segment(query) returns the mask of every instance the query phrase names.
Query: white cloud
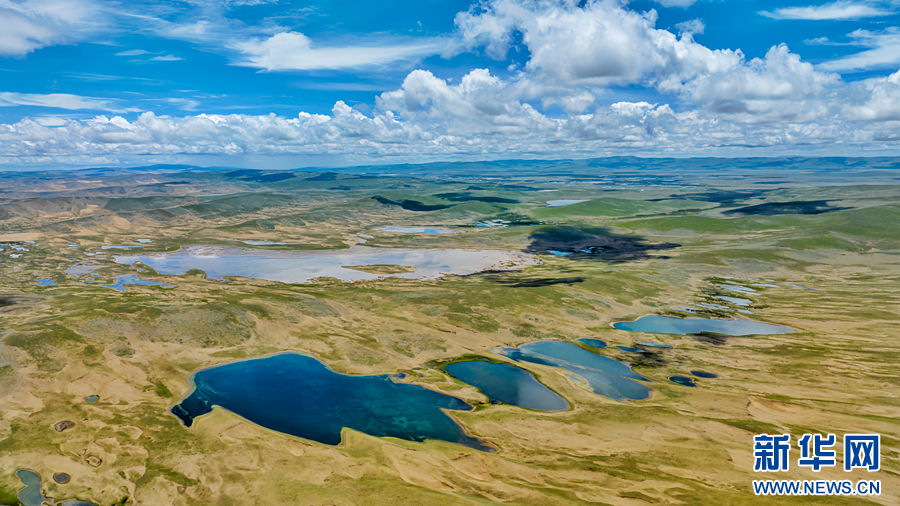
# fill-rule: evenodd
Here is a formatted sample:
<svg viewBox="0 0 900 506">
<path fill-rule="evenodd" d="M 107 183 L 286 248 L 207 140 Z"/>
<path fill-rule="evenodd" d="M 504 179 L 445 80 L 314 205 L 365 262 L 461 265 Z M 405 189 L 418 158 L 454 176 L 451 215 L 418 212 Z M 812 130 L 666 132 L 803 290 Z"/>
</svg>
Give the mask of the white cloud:
<svg viewBox="0 0 900 506">
<path fill-rule="evenodd" d="M 693 76 L 726 69 L 740 63 L 742 56 L 739 51 L 709 49 L 695 42 L 689 34 L 679 38 L 670 32 L 655 28 L 656 12 L 640 13 L 626 9 L 612 0 L 597 0 L 580 6 L 573 0 L 554 1 L 548 0 L 489 0 L 478 8 L 457 15 L 456 22 L 461 39 L 459 51 L 483 47 L 488 56 L 503 60 L 511 47 L 514 34 L 518 32 L 531 55 L 525 69 L 546 81 L 554 81 L 558 83 L 607 86 L 651 83 L 655 81 L 689 79 Z"/>
<path fill-rule="evenodd" d="M 9 107 L 23 105 L 58 108 L 69 110 L 78 110 L 82 109 L 95 110 L 110 110 L 111 101 L 110 100 L 66 94 L 28 94 L 9 92 L 0 92 L 0 107 Z"/>
<path fill-rule="evenodd" d="M 175 61 L 179 61 L 183 60 L 183 58 L 172 55 L 166 55 L 162 56 L 159 56 L 153 57 L 146 61 L 157 61 L 164 62 Z"/>
<path fill-rule="evenodd" d="M 132 50 L 129 50 L 117 53 L 116 52 L 116 56 L 138 56 L 146 54 L 150 54 L 149 52 L 141 49 L 136 49 Z"/>
<path fill-rule="evenodd" d="M 671 8 L 685 8 L 689 7 L 694 4 L 698 0 L 657 0 L 655 1 L 664 7 Z"/>
<path fill-rule="evenodd" d="M 596 156 L 627 153 L 699 155 L 741 154 L 747 156 L 803 152 L 863 152 L 900 139 L 894 132 L 900 117 L 900 73 L 836 89 L 828 75 L 817 73 L 781 46 L 771 49 L 765 58 L 752 60 L 728 73 L 712 76 L 690 90 L 702 105 L 678 112 L 669 105 L 635 101 L 619 101 L 607 106 L 597 106 L 584 95 L 583 111 L 552 119 L 520 99 L 536 88 L 516 81 L 502 79 L 478 68 L 454 84 L 421 70 L 410 72 L 399 89 L 381 94 L 373 113 L 366 115 L 338 101 L 329 115 L 301 113 L 292 118 L 274 115 L 221 115 L 159 116 L 147 111 L 132 121 L 119 117 L 98 116 L 86 121 L 33 121 L 27 118 L 13 124 L 0 125 L 0 159 L 8 163 L 80 163 L 91 158 L 139 159 L 151 156 L 172 160 L 184 156 L 252 156 L 270 159 L 325 155 L 351 163 L 487 158 Z M 743 97 L 746 107 L 732 110 L 723 109 L 721 99 L 731 95 Z"/>
<path fill-rule="evenodd" d="M 322 46 L 314 45 L 310 38 L 299 32 L 282 32 L 265 39 L 255 39 L 233 43 L 232 47 L 242 53 L 242 59 L 236 64 L 270 71 L 287 70 L 307 70 L 353 68 L 382 65 L 403 60 L 411 60 L 440 52 L 444 45 L 441 41 L 432 39 L 427 40 L 413 39 L 372 41 L 370 46 L 366 41 L 359 45 L 345 46 Z"/>
<path fill-rule="evenodd" d="M 790 52 L 785 44 L 770 49 L 764 58 L 756 58 L 727 70 L 699 77 L 683 86 L 682 91 L 695 103 L 715 113 L 727 115 L 747 121 L 799 121 L 805 116 L 819 113 L 818 103 L 812 112 L 808 110 L 809 102 L 815 103 L 826 96 L 840 84 L 840 77 L 836 74 L 817 72 L 811 64 L 801 61 L 799 55 Z"/>
<path fill-rule="evenodd" d="M 682 33 L 703 34 L 705 29 L 705 24 L 699 19 L 694 19 L 686 21 L 676 24 L 675 27 Z"/>
<path fill-rule="evenodd" d="M 866 30 L 857 30 L 847 35 L 853 39 L 852 45 L 867 47 L 871 49 L 837 59 L 825 62 L 818 65 L 821 69 L 830 71 L 843 72 L 878 69 L 893 69 L 900 66 L 900 28 L 891 27 L 879 32 L 874 32 Z"/>
<path fill-rule="evenodd" d="M 105 15 L 98 2 L 90 0 L 28 0 L 22 1 L 0 0 L 0 56 L 20 57 L 41 48 L 52 45 L 73 43 L 86 38 L 102 27 Z"/>
<path fill-rule="evenodd" d="M 839 0 L 839 1 L 818 5 L 802 7 L 790 7 L 777 9 L 773 11 L 762 11 L 758 14 L 774 19 L 785 20 L 837 20 L 858 19 L 870 17 L 878 17 L 892 15 L 895 11 L 886 9 L 869 2 L 862 2 L 851 0 Z"/>
</svg>

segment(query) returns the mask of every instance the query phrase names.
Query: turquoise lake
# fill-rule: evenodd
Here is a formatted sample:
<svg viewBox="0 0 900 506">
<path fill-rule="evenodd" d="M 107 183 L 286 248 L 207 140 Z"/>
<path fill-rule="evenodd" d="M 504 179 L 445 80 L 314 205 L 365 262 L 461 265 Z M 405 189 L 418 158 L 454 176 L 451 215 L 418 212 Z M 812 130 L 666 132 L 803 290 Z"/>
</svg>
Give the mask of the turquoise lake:
<svg viewBox="0 0 900 506">
<path fill-rule="evenodd" d="M 674 334 L 693 334 L 705 332 L 734 336 L 755 335 L 769 335 L 789 333 L 795 332 L 792 328 L 747 320 L 713 320 L 697 318 L 679 318 L 655 315 L 648 315 L 631 322 L 620 322 L 613 324 L 613 328 L 634 332 Z"/>
<path fill-rule="evenodd" d="M 520 407 L 544 411 L 559 411 L 568 409 L 569 405 L 566 400 L 538 381 L 532 373 L 519 367 L 511 365 L 484 361 L 465 361 L 448 364 L 444 368 L 447 372 L 459 380 L 478 388 L 493 401 L 498 401 Z"/>
<path fill-rule="evenodd" d="M 516 348 L 495 347 L 492 351 L 516 361 L 534 363 L 563 368 L 578 375 L 586 381 L 594 393 L 616 400 L 637 400 L 649 398 L 651 389 L 634 380 L 651 381 L 633 372 L 627 364 L 590 352 L 571 343 L 556 341 L 540 341 L 522 345 Z"/>
<path fill-rule="evenodd" d="M 390 375 L 354 376 L 336 373 L 313 357 L 292 353 L 286 353 L 264 358 L 240 361 L 202 370 L 191 376 L 195 389 L 171 411 L 190 428 L 196 418 L 210 412 L 213 406 L 220 406 L 254 423 L 273 430 L 326 444 L 335 445 L 340 444 L 342 428 L 349 428 L 377 437 L 392 437 L 411 441 L 440 440 L 458 443 L 478 450 L 492 452 L 493 448 L 476 438 L 467 435 L 458 423 L 441 410 L 473 410 L 472 406 L 457 398 L 418 386 L 393 381 Z"/>
</svg>

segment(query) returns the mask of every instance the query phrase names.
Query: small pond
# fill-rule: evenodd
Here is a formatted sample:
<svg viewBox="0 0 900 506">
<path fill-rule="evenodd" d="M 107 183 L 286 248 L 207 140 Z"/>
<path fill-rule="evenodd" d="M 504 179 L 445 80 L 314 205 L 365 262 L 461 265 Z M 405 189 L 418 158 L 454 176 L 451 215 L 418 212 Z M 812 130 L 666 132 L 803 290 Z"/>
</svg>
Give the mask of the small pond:
<svg viewBox="0 0 900 506">
<path fill-rule="evenodd" d="M 512 365 L 478 360 L 457 362 L 446 365 L 444 369 L 455 378 L 478 388 L 493 401 L 498 401 L 520 407 L 544 411 L 554 411 L 567 410 L 569 406 L 566 400 L 538 381 L 531 372 Z"/>
<path fill-rule="evenodd" d="M 646 352 L 644 351 L 636 348 L 624 346 L 615 346 L 618 348 L 624 351 L 637 354 L 644 353 Z"/>
<path fill-rule="evenodd" d="M 131 265 L 138 261 L 163 274 L 181 275 L 192 269 L 204 271 L 210 279 L 223 280 L 225 276 L 236 276 L 288 283 L 307 283 L 318 277 L 332 277 L 345 281 L 374 280 L 388 276 L 412 279 L 436 279 L 445 274 L 466 275 L 488 269 L 510 269 L 540 264 L 533 256 L 516 251 L 497 250 L 376 248 L 359 246 L 338 250 L 310 251 L 273 251 L 213 246 L 190 246 L 173 253 L 115 256 L 116 263 Z M 415 267 L 414 272 L 402 272 L 387 274 L 376 274 L 350 268 L 350 266 L 394 265 Z"/>
<path fill-rule="evenodd" d="M 583 378 L 595 393 L 616 400 L 634 400 L 645 399 L 649 397 L 651 389 L 634 380 L 651 381 L 631 371 L 627 364 L 590 352 L 571 343 L 556 341 L 539 341 L 522 345 L 516 348 L 495 347 L 492 351 L 516 361 L 529 362 L 563 368 Z"/>
<path fill-rule="evenodd" d="M 393 226 L 389 226 L 375 229 L 379 231 L 398 233 L 417 234 L 415 233 L 436 234 L 453 234 L 453 231 L 445 227 L 415 227 Z"/>
<path fill-rule="evenodd" d="M 100 285 L 102 286 L 114 289 L 118 291 L 126 291 L 125 285 L 156 286 L 160 286 L 164 288 L 172 288 L 176 286 L 156 281 L 146 280 L 139 278 L 134 274 L 128 274 L 126 275 L 121 275 L 114 278 L 114 283 L 110 285 Z"/>
<path fill-rule="evenodd" d="M 749 299 L 727 296 L 720 295 L 716 297 L 723 300 L 724 300 L 735 305 L 742 306 L 749 306 L 753 301 Z"/>
<path fill-rule="evenodd" d="M 694 370 L 695 371 L 690 371 L 692 375 L 702 378 L 718 378 L 718 375 L 711 373 L 702 371 L 698 371 Z"/>
<path fill-rule="evenodd" d="M 648 315 L 631 322 L 618 322 L 613 324 L 613 328 L 634 332 L 674 334 L 693 334 L 705 332 L 734 336 L 755 335 L 769 335 L 789 333 L 794 332 L 792 328 L 747 320 L 715 320 L 696 318 L 679 318 L 656 315 Z"/>
<path fill-rule="evenodd" d="M 213 406 L 220 406 L 252 422 L 272 430 L 332 445 L 340 444 L 342 428 L 348 428 L 378 437 L 392 437 L 412 441 L 435 439 L 457 443 L 483 451 L 494 451 L 491 447 L 479 440 L 466 434 L 460 425 L 441 410 L 472 410 L 472 406 L 457 398 L 419 386 L 395 382 L 390 375 L 354 376 L 336 373 L 314 358 L 294 353 L 285 353 L 264 358 L 239 361 L 198 371 L 191 378 L 194 388 L 190 395 L 173 408 L 172 412 L 190 428 L 197 417 L 211 412 Z"/>
<path fill-rule="evenodd" d="M 587 200 L 563 199 L 561 200 L 555 200 L 547 201 L 547 207 L 558 207 L 570 205 L 589 201 Z"/>
<path fill-rule="evenodd" d="M 99 400 L 99 396 L 95 395 L 92 395 L 85 397 L 85 401 L 91 403 L 96 402 Z"/>
<path fill-rule="evenodd" d="M 673 376 L 668 379 L 673 382 L 683 386 L 696 387 L 696 385 L 691 378 L 683 376 Z"/>
<path fill-rule="evenodd" d="M 657 343 L 642 342 L 638 343 L 636 343 L 643 346 L 661 348 L 673 348 L 673 346 L 669 345 L 661 344 Z"/>
<path fill-rule="evenodd" d="M 48 279 L 40 279 L 36 285 L 37 286 L 42 286 L 46 287 L 51 286 L 60 286 L 53 281 L 54 280 Z"/>
</svg>

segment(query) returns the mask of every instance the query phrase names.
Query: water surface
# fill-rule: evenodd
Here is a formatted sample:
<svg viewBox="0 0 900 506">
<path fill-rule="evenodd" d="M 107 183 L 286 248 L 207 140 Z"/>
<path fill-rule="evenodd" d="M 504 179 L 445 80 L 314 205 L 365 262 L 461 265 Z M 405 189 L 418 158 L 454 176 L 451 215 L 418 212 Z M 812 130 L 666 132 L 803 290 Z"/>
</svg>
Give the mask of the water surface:
<svg viewBox="0 0 900 506">
<path fill-rule="evenodd" d="M 544 411 L 554 411 L 567 410 L 569 406 L 566 400 L 538 381 L 531 372 L 512 365 L 477 360 L 457 362 L 446 365 L 444 369 L 455 378 L 478 388 L 493 401 L 497 401 L 520 407 Z"/>
<path fill-rule="evenodd" d="M 738 306 L 749 306 L 753 301 L 749 299 L 719 295 L 717 298 L 724 300 Z"/>
<path fill-rule="evenodd" d="M 564 199 L 562 200 L 555 200 L 547 201 L 547 207 L 557 207 L 570 205 L 589 201 L 587 200 Z"/>
<path fill-rule="evenodd" d="M 669 345 L 656 343 L 640 342 L 641 343 L 637 343 L 637 344 L 650 347 L 665 348 L 673 348 L 673 346 Z"/>
<path fill-rule="evenodd" d="M 696 387 L 696 385 L 691 378 L 683 376 L 673 376 L 669 378 L 672 382 L 685 386 L 692 387 Z"/>
<path fill-rule="evenodd" d="M 631 322 L 618 322 L 612 325 L 617 329 L 635 332 L 674 334 L 693 334 L 705 332 L 734 336 L 755 335 L 769 335 L 789 333 L 794 332 L 792 328 L 747 320 L 713 320 L 697 318 L 679 318 L 656 315 L 648 315 Z"/>
<path fill-rule="evenodd" d="M 230 247 L 190 246 L 173 253 L 115 256 L 116 263 L 131 265 L 138 261 L 163 274 L 181 275 L 192 269 L 204 271 L 210 279 L 223 280 L 225 276 L 236 276 L 288 283 L 307 283 L 318 277 L 331 277 L 346 281 L 373 280 L 385 277 L 396 277 L 412 279 L 436 279 L 445 274 L 466 275 L 489 269 L 508 269 L 535 265 L 539 263 L 533 256 L 515 251 L 495 250 L 375 248 L 362 246 L 353 246 L 347 249 L 319 251 L 270 251 Z M 390 274 L 374 274 L 343 267 L 345 266 L 394 265 L 415 267 L 415 271 Z"/>
<path fill-rule="evenodd" d="M 102 286 L 114 289 L 118 291 L 126 291 L 125 285 L 156 286 L 160 286 L 166 288 L 172 288 L 176 286 L 160 282 L 138 278 L 136 274 L 129 274 L 127 275 L 121 275 L 114 278 L 114 283 L 110 285 L 100 285 Z"/>
<path fill-rule="evenodd" d="M 294 353 L 286 353 L 264 358 L 241 361 L 201 370 L 191 377 L 195 389 L 171 411 L 190 428 L 196 418 L 210 412 L 213 406 L 220 406 L 254 423 L 273 430 L 335 446 L 341 442 L 341 429 L 348 428 L 378 437 L 392 437 L 412 441 L 435 439 L 454 442 L 483 451 L 493 451 L 491 447 L 476 438 L 467 435 L 460 426 L 441 409 L 470 411 L 473 407 L 457 398 L 419 386 L 395 382 L 390 375 L 354 376 L 336 373 L 314 358 Z"/>
<path fill-rule="evenodd" d="M 389 226 L 380 228 L 375 230 L 381 231 L 399 233 L 407 233 L 412 234 L 416 233 L 435 234 L 453 234 L 453 231 L 445 227 L 415 227 L 393 226 Z"/>
<path fill-rule="evenodd" d="M 92 395 L 85 397 L 85 401 L 91 403 L 96 402 L 99 400 L 99 396 L 95 395 Z"/>
<path fill-rule="evenodd" d="M 651 389 L 634 380 L 651 381 L 631 371 L 627 364 L 590 352 L 571 343 L 556 341 L 539 341 L 522 345 L 516 348 L 494 348 L 493 352 L 506 356 L 515 361 L 529 362 L 563 368 L 578 375 L 585 380 L 593 391 L 597 394 L 617 400 L 632 400 L 645 399 L 649 397 Z"/>
<path fill-rule="evenodd" d="M 67 483 L 70 481 L 70 477 L 68 474 L 64 473 L 58 473 L 53 475 L 53 479 L 58 483 L 63 484 Z"/>
<path fill-rule="evenodd" d="M 53 281 L 54 280 L 46 279 L 40 279 L 36 285 L 37 286 L 45 286 L 43 287 L 52 286 L 60 286 Z"/>
<path fill-rule="evenodd" d="M 645 353 L 645 351 L 631 347 L 623 346 L 618 346 L 616 347 L 624 351 L 637 354 L 644 353 Z"/>
<path fill-rule="evenodd" d="M 712 373 L 701 371 L 690 371 L 693 375 L 698 377 L 705 378 L 718 378 L 718 375 Z"/>
<path fill-rule="evenodd" d="M 589 338 L 581 338 L 575 340 L 584 344 L 598 348 L 603 348 L 607 347 L 607 343 L 603 341 L 595 339 Z"/>
<path fill-rule="evenodd" d="M 21 469 L 16 472 L 16 476 L 27 486 L 19 491 L 17 496 L 20 502 L 25 506 L 40 506 L 45 501 L 50 501 L 47 497 L 43 496 L 41 489 L 41 479 L 39 474 L 30 470 L 25 469 Z"/>
</svg>

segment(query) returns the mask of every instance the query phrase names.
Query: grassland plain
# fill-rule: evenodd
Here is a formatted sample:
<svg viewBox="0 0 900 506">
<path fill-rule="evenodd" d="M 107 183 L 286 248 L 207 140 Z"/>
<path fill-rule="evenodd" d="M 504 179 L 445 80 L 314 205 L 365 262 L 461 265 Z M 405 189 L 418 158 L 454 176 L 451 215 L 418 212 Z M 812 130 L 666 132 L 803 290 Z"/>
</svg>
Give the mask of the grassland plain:
<svg viewBox="0 0 900 506">
<path fill-rule="evenodd" d="M 488 177 L 492 167 L 455 166 L 412 177 L 296 173 L 294 178 L 219 171 L 121 171 L 101 176 L 61 175 L 46 179 L 24 175 L 1 179 L 0 251 L 0 504 L 17 504 L 17 468 L 40 472 L 46 496 L 110 504 L 513 504 L 900 504 L 900 211 L 896 169 L 881 168 L 856 179 L 841 174 L 832 163 L 790 162 L 811 172 L 783 184 L 755 184 L 786 175 L 781 166 L 744 174 L 748 161 L 710 174 L 684 165 L 684 176 L 674 176 L 670 166 L 638 169 L 625 159 L 619 169 L 599 163 L 585 169 L 524 165 L 516 180 Z M 284 351 L 303 352 L 346 374 L 408 373 L 402 380 L 461 397 L 477 409 L 451 413 L 467 431 L 499 448 L 493 455 L 437 440 L 423 443 L 381 439 L 345 429 L 341 446 L 328 446 L 266 430 L 217 407 L 188 430 L 168 410 L 189 392 L 189 375 L 200 368 Z M 173 251 L 188 244 L 237 245 L 262 249 L 342 249 L 363 240 L 372 247 L 505 249 L 530 251 L 543 262 L 524 271 L 488 272 L 433 281 L 392 278 L 351 283 L 323 278 L 309 284 L 292 285 L 235 277 L 221 283 L 198 271 L 168 277 L 144 266 L 116 264 L 107 245 L 142 245 L 144 251 Z M 544 339 L 572 340 L 587 336 L 612 344 L 590 351 L 631 363 L 637 373 L 653 380 L 651 399 L 619 403 L 593 394 L 559 368 L 518 362 L 573 406 L 552 414 L 492 403 L 476 389 L 445 374 L 440 365 L 465 357 L 509 362 L 489 350 Z M 851 476 L 883 481 L 880 497 L 756 498 L 751 491 L 753 433 L 881 433 L 882 471 Z M 742 337 L 638 334 L 615 329 L 609 324 L 647 314 L 747 318 L 795 328 L 796 334 Z M 537 238 L 561 229 L 590 232 L 631 244 L 679 246 L 626 257 L 532 251 Z M 763 204 L 823 200 L 843 209 L 815 214 L 749 215 L 724 211 Z M 176 285 L 172 288 L 129 285 L 124 293 L 100 287 L 123 273 Z M 401 234 L 374 230 L 387 225 L 454 227 L 454 235 Z M 835 469 L 814 473 L 793 466 L 776 478 L 845 479 L 849 474 Z M 749 315 L 694 304 L 725 304 L 719 295 L 750 298 Z M 694 369 L 719 374 L 690 388 L 667 381 Z M 372 196 L 447 208 L 417 212 L 374 200 Z M 637 355 L 616 348 L 642 342 L 674 345 Z M 100 267 L 76 280 L 63 272 L 78 261 Z M 542 225 L 477 227 L 473 223 L 512 218 Z M 576 199 L 590 202 L 548 209 L 545 200 Z M 371 266 L 375 273 L 408 272 L 409 266 Z M 49 479 L 61 471 L 73 477 L 64 485 Z M 292 243 L 252 247 L 241 241 Z M 53 426 L 59 421 L 75 422 L 60 433 Z M 53 279 L 59 286 L 35 286 L 39 279 Z M 728 291 L 753 284 L 751 294 Z M 607 184 L 585 176 L 601 173 Z"/>
</svg>

